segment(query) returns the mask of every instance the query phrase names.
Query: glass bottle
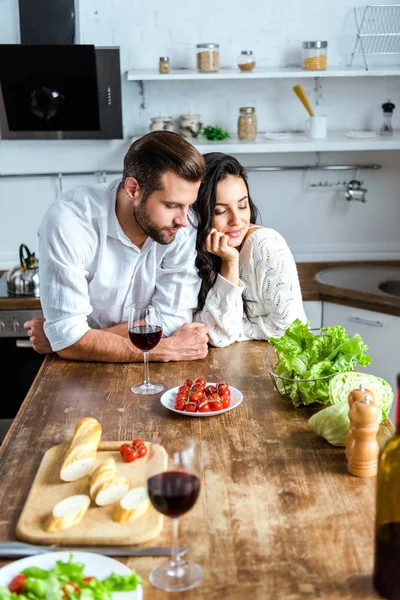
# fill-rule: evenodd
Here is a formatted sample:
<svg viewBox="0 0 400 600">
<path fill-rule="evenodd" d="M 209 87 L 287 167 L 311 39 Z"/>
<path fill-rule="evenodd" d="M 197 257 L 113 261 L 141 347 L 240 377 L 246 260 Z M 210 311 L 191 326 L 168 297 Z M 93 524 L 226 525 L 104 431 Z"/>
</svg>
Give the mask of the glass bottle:
<svg viewBox="0 0 400 600">
<path fill-rule="evenodd" d="M 393 134 L 392 120 L 393 112 L 395 106 L 392 102 L 388 101 L 382 105 L 383 113 L 383 122 L 382 126 L 380 130 L 380 135 L 385 136 L 392 136 Z"/>
<path fill-rule="evenodd" d="M 377 482 L 376 511 L 375 524 L 375 554 L 373 580 L 374 587 L 379 594 L 385 598 L 396 600 L 400 597 L 400 579 L 399 575 L 400 555 L 400 374 L 397 378 L 397 404 L 396 431 L 393 437 L 387 441 L 380 454 Z"/>
<path fill-rule="evenodd" d="M 240 114 L 238 120 L 238 136 L 239 140 L 255 140 L 256 136 L 257 128 L 257 121 L 254 107 L 240 107 Z"/>
<path fill-rule="evenodd" d="M 256 60 L 254 55 L 252 51 L 250 50 L 242 50 L 238 58 L 237 62 L 238 66 L 241 71 L 248 71 L 248 72 L 253 70 L 256 64 Z"/>
<path fill-rule="evenodd" d="M 170 62 L 169 57 L 160 57 L 159 62 L 159 72 L 162 73 L 169 73 L 170 71 Z"/>
</svg>

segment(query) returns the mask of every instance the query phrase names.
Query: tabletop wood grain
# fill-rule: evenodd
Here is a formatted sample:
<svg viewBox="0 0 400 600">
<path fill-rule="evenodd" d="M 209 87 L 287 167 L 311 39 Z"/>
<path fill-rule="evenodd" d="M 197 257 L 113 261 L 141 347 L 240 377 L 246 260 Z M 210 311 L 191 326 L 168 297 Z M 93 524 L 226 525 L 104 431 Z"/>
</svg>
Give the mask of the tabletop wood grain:
<svg viewBox="0 0 400 600">
<path fill-rule="evenodd" d="M 267 344 L 263 342 L 244 342 L 222 349 L 211 349 L 207 358 L 201 361 L 162 364 L 150 363 L 151 378 L 169 388 L 178 385 L 190 376 L 201 376 L 212 382 L 223 378 L 243 392 L 244 400 L 236 409 L 216 417 L 192 418 L 175 414 L 160 405 L 159 397 L 136 397 L 130 391 L 130 385 L 142 379 L 142 365 L 83 363 L 62 360 L 53 355 L 46 359 L 0 451 L 0 541 L 15 539 L 15 527 L 36 472 L 45 451 L 52 446 L 70 440 L 77 419 L 86 416 L 94 416 L 103 426 L 103 440 L 128 440 L 138 436 L 149 441 L 159 436 L 168 444 L 189 434 L 197 439 L 201 449 L 202 489 L 196 506 L 181 519 L 180 542 L 191 547 L 188 557 L 200 563 L 204 570 L 204 581 L 197 589 L 173 596 L 184 599 L 267 600 L 378 598 L 371 585 L 375 502 L 375 479 L 359 479 L 348 474 L 343 448 L 333 447 L 310 430 L 307 421 L 314 409 L 295 407 L 275 391 L 263 364 L 263 357 Z M 162 560 L 154 558 L 120 559 L 146 578 L 151 568 Z M 145 582 L 144 598 L 158 600 L 168 596 Z M 168 519 L 162 534 L 148 545 L 168 545 L 171 539 Z"/>
</svg>

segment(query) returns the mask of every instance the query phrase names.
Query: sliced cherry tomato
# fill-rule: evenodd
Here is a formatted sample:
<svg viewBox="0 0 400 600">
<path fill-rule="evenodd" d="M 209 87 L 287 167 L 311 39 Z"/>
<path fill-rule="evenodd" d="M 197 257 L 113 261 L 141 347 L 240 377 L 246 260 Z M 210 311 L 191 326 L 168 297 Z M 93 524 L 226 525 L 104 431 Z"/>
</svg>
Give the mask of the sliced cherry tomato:
<svg viewBox="0 0 400 600">
<path fill-rule="evenodd" d="M 176 399 L 174 406 L 176 410 L 185 410 L 185 407 L 186 403 L 184 399 Z"/>
<path fill-rule="evenodd" d="M 184 382 L 184 386 L 188 386 L 190 389 L 191 385 L 192 387 L 193 381 L 192 379 L 188 379 Z"/>
<path fill-rule="evenodd" d="M 230 397 L 226 396 L 222 396 L 221 400 L 222 404 L 222 405 L 224 409 L 229 407 L 231 402 Z"/>
<path fill-rule="evenodd" d="M 202 378 L 198 378 L 195 380 L 195 384 L 197 384 L 203 387 L 205 387 L 207 382 L 206 381 L 206 380 Z"/>
<path fill-rule="evenodd" d="M 84 582 L 89 583 L 93 580 L 97 580 L 96 579 L 94 576 L 90 576 L 88 577 L 84 577 L 83 580 Z"/>
<path fill-rule="evenodd" d="M 134 462 L 137 458 L 137 450 L 131 446 L 125 451 L 123 457 L 127 462 Z"/>
<path fill-rule="evenodd" d="M 136 448 L 136 449 L 141 446 L 145 446 L 145 445 L 143 440 L 137 438 L 132 441 L 132 447 Z"/>
<path fill-rule="evenodd" d="M 205 394 L 207 397 L 211 397 L 212 395 L 213 394 L 217 392 L 217 388 L 213 385 L 208 385 L 210 386 L 206 386 L 205 390 Z"/>
<path fill-rule="evenodd" d="M 130 445 L 126 443 L 125 443 L 120 446 L 120 453 L 123 457 L 124 455 L 126 450 L 129 449 Z"/>
<path fill-rule="evenodd" d="M 25 585 L 26 579 L 26 578 L 23 574 L 19 574 L 12 579 L 8 587 L 9 591 L 13 592 L 17 594 L 22 594 Z"/>
<path fill-rule="evenodd" d="M 147 453 L 147 449 L 146 446 L 139 446 L 137 449 L 137 457 L 140 458 L 144 457 Z"/>
<path fill-rule="evenodd" d="M 189 412 L 196 412 L 197 410 L 197 403 L 195 402 L 188 402 L 186 405 L 186 411 Z"/>
<path fill-rule="evenodd" d="M 229 388 L 227 381 L 221 380 L 217 382 L 217 389 L 218 393 L 221 389 Z"/>
<path fill-rule="evenodd" d="M 210 409 L 210 404 L 206 401 L 205 401 L 199 404 L 199 412 L 205 413 L 206 412 L 210 412 L 211 408 Z"/>
</svg>

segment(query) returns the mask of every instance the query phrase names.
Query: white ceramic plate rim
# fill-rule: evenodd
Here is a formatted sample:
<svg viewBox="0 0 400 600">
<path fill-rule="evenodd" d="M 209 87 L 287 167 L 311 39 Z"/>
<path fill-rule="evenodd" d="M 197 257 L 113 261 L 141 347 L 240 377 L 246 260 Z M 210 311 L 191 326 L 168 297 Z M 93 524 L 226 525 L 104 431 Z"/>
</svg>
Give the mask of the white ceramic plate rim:
<svg viewBox="0 0 400 600">
<path fill-rule="evenodd" d="M 279 140 L 288 139 L 292 137 L 292 134 L 289 132 L 275 132 L 277 133 L 271 132 L 265 132 L 264 136 L 266 139 L 275 140 Z"/>
<path fill-rule="evenodd" d="M 13 562 L 5 566 L 0 569 L 0 586 L 8 587 L 11 580 L 23 570 L 29 567 L 34 566 L 46 569 L 51 569 L 59 559 L 66 563 L 69 560 L 70 554 L 73 554 L 73 559 L 77 562 L 85 563 L 85 568 L 84 572 L 86 576 L 94 576 L 103 579 L 114 573 L 125 575 L 131 574 L 131 570 L 124 564 L 112 558 L 99 554 L 69 550 L 71 551 L 54 552 L 50 552 L 34 556 L 27 557 Z M 112 595 L 114 600 L 143 600 L 143 594 L 142 586 L 138 585 L 135 591 L 117 592 Z"/>
<path fill-rule="evenodd" d="M 351 130 L 346 133 L 347 137 L 362 139 L 368 138 L 377 136 L 375 131 L 363 131 Z"/>
<path fill-rule="evenodd" d="M 216 416 L 229 411 L 239 406 L 243 399 L 243 395 L 236 387 L 228 386 L 231 391 L 231 405 L 227 408 L 217 411 L 212 411 L 205 413 L 196 412 L 194 413 L 178 410 L 174 408 L 174 400 L 177 392 L 180 386 L 178 386 L 168 390 L 161 396 L 160 401 L 164 407 L 183 416 L 194 417 L 207 417 Z M 207 382 L 207 385 L 216 385 L 216 382 Z"/>
</svg>

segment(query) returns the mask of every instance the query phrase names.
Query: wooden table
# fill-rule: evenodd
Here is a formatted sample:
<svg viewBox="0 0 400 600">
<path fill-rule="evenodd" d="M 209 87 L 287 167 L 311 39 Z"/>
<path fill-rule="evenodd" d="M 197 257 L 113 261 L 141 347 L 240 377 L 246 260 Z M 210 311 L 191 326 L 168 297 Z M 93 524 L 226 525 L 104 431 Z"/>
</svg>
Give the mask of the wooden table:
<svg viewBox="0 0 400 600">
<path fill-rule="evenodd" d="M 1 449 L 0 460 L 0 541 L 15 539 L 15 527 L 37 469 L 45 451 L 53 445 L 70 440 L 76 421 L 83 416 L 93 416 L 103 424 L 103 440 L 123 440 L 138 437 L 149 440 L 158 432 L 171 440 L 189 434 L 197 439 L 201 447 L 202 465 L 202 491 L 195 508 L 181 519 L 180 542 L 190 547 L 189 557 L 202 565 L 205 575 L 202 585 L 194 590 L 173 596 L 186 599 L 267 600 L 374 598 L 378 598 L 371 586 L 375 500 L 375 479 L 359 479 L 347 474 L 344 448 L 335 448 L 308 429 L 307 420 L 313 410 L 304 408 L 296 409 L 276 392 L 263 365 L 265 342 L 245 342 L 222 349 L 212 349 L 204 361 L 151 365 L 151 377 L 169 389 L 191 376 L 203 376 L 211 382 L 223 378 L 243 392 L 245 400 L 238 408 L 220 416 L 203 419 L 181 416 L 165 409 L 156 397 L 136 397 L 130 391 L 130 385 L 142 379 L 142 365 L 81 363 L 60 360 L 56 355 L 46 359 Z M 163 558 L 122 559 L 146 578 L 151 568 Z M 145 583 L 145 599 L 157 600 L 169 596 Z M 163 534 L 150 544 L 169 545 L 170 527 L 167 519 Z"/>
</svg>

